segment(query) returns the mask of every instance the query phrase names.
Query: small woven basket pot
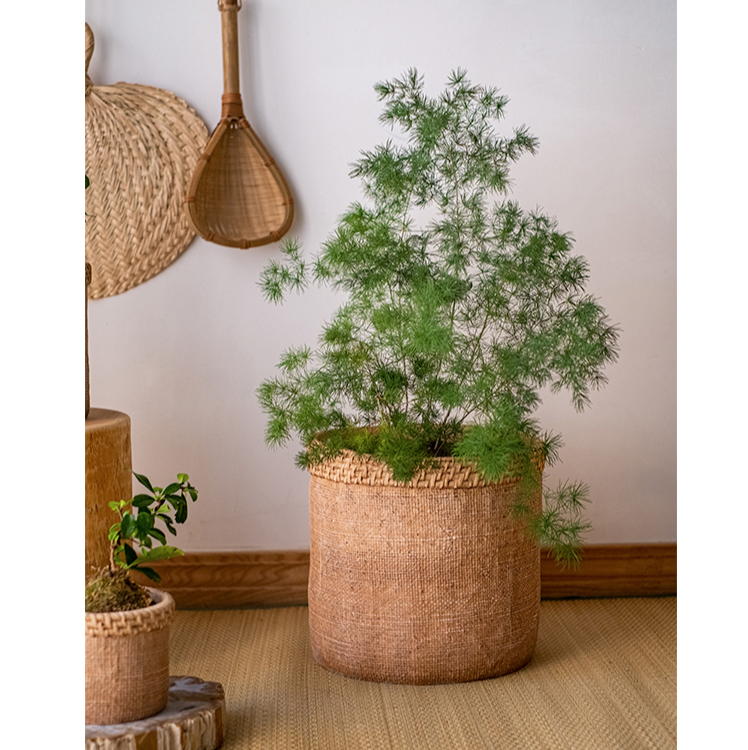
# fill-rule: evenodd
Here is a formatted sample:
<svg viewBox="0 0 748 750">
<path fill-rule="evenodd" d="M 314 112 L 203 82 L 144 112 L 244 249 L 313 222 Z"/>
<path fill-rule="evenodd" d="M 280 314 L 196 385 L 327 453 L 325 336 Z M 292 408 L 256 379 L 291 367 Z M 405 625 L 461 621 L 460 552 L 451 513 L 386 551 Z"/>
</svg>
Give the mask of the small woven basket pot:
<svg viewBox="0 0 748 750">
<path fill-rule="evenodd" d="M 169 689 L 169 631 L 175 608 L 174 600 L 168 593 L 154 589 L 148 589 L 155 604 L 145 608 L 124 612 L 102 613 L 86 613 L 86 663 L 85 724 L 105 725 L 137 721 L 159 713 L 166 707 Z"/>
<path fill-rule="evenodd" d="M 540 598 L 540 550 L 510 509 L 517 490 L 517 478 L 487 484 L 473 468 L 444 457 L 436 470 L 420 473 L 406 485 L 394 481 L 388 466 L 346 450 L 340 456 L 310 469 L 310 525 L 309 630 L 313 655 L 318 664 L 340 674 L 369 681 L 409 684 L 455 683 L 496 677 L 519 669 L 530 661 L 537 639 Z M 530 500 L 533 510 L 541 510 L 541 489 Z"/>
</svg>

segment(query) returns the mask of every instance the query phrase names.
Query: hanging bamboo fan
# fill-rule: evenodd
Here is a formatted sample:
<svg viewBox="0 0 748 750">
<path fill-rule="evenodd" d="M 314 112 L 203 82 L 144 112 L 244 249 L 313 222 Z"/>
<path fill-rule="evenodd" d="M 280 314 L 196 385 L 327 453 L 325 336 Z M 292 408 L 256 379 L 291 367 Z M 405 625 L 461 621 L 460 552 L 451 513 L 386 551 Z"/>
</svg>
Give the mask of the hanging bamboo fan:
<svg viewBox="0 0 748 750">
<path fill-rule="evenodd" d="M 87 73 L 94 47 L 94 34 L 86 23 L 86 71 L 85 116 L 86 120 L 85 167 L 90 184 L 86 191 L 86 260 L 91 266 L 91 283 L 87 291 L 90 299 L 108 297 L 124 292 L 161 272 L 181 254 L 195 235 L 183 204 L 191 175 L 208 138 L 207 127 L 187 103 L 170 92 L 149 86 L 121 83 L 109 86 L 94 86 Z"/>
<path fill-rule="evenodd" d="M 222 245 L 244 249 L 278 241 L 290 228 L 293 218 L 293 199 L 285 180 L 278 167 L 244 116 L 239 81 L 237 14 L 241 6 L 241 0 L 218 0 L 222 24 L 224 88 L 221 118 L 199 160 L 191 181 L 186 199 L 189 217 L 194 229 L 207 240 Z"/>
</svg>

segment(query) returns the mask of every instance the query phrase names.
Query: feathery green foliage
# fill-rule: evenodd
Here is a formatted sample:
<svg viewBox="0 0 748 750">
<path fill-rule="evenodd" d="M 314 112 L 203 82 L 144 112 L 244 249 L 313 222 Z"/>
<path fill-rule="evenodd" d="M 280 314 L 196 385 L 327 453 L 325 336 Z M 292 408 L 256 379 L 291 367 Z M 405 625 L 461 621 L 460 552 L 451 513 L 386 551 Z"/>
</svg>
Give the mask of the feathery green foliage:
<svg viewBox="0 0 748 750">
<path fill-rule="evenodd" d="M 589 270 L 584 258 L 572 254 L 572 236 L 558 230 L 556 220 L 538 211 L 526 212 L 506 197 L 510 187 L 509 166 L 524 154 L 535 154 L 539 142 L 523 126 L 504 136 L 495 131 L 508 102 L 496 89 L 473 85 L 461 69 L 452 74 L 444 92 L 434 99 L 425 94 L 422 78 L 413 69 L 401 78 L 374 87 L 384 106 L 380 120 L 405 132 L 407 143 L 389 141 L 361 155 L 350 175 L 360 179 L 368 202 L 352 204 L 308 270 L 296 242 L 283 243 L 284 263 L 271 262 L 259 281 L 268 300 L 279 303 L 288 291 L 304 289 L 310 274 L 316 282 L 347 293 L 347 299 L 323 328 L 316 350 L 303 346 L 286 351 L 278 366 L 280 374 L 260 384 L 258 398 L 268 417 L 266 439 L 270 445 L 284 444 L 296 433 L 305 445 L 297 461 L 301 467 L 331 457 L 344 448 L 372 454 L 390 466 L 396 479 L 405 482 L 437 456 L 451 455 L 474 464 L 489 481 L 516 472 L 529 492 L 538 480 L 533 469 L 539 453 L 550 466 L 557 457 L 561 439 L 541 431 L 531 416 L 539 403 L 539 389 L 566 390 L 579 411 L 590 403 L 590 392 L 605 384 L 604 366 L 617 358 L 617 330 L 595 298 L 584 292 Z M 550 545 L 561 562 L 574 562 L 585 524 L 579 515 L 587 494 L 583 485 L 564 485 L 546 495 L 544 515 L 527 519 L 542 544 Z M 519 501 L 517 513 L 529 513 L 527 504 Z M 313 440 L 324 431 L 325 441 Z"/>
</svg>

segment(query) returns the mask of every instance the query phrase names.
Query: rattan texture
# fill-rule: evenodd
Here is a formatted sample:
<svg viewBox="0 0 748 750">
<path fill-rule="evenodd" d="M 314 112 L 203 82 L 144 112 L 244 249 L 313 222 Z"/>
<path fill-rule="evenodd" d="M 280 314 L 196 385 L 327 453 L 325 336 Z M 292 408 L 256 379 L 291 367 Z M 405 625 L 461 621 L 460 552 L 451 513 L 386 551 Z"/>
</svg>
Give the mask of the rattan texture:
<svg viewBox="0 0 748 750">
<path fill-rule="evenodd" d="M 517 481 L 474 484 L 478 474 L 446 458 L 431 478 L 423 474 L 404 486 L 388 480 L 379 485 L 372 479 L 387 472 L 349 452 L 331 461 L 326 468 L 314 467 L 310 482 L 310 549 L 309 612 L 310 644 L 316 661 L 327 669 L 364 680 L 409 684 L 433 684 L 487 679 L 519 669 L 531 659 L 537 635 L 540 597 L 540 550 L 523 522 L 510 511 L 516 499 Z M 540 511 L 541 497 L 539 488 L 530 499 L 531 508 Z M 343 480 L 323 478 L 323 472 Z"/>
<path fill-rule="evenodd" d="M 472 464 L 460 462 L 450 457 L 434 458 L 432 467 L 420 471 L 407 483 L 398 482 L 393 477 L 390 467 L 368 454 L 358 454 L 350 450 L 343 450 L 334 461 L 327 461 L 310 466 L 309 471 L 313 476 L 340 483 L 373 486 L 442 489 L 468 489 L 489 486 Z M 505 478 L 494 484 L 510 485 L 517 484 L 518 478 Z"/>
<path fill-rule="evenodd" d="M 87 637 L 98 638 L 113 638 L 150 632 L 163 629 L 172 620 L 175 609 L 175 604 L 173 598 L 164 592 L 157 592 L 160 600 L 151 606 L 135 610 L 119 612 L 86 613 L 85 633 Z"/>
<path fill-rule="evenodd" d="M 87 73 L 94 46 L 93 32 L 86 23 L 86 87 L 85 106 L 86 140 L 85 144 L 86 172 L 91 182 L 86 191 L 86 260 L 92 265 L 92 280 L 88 292 L 90 299 L 98 299 L 122 293 L 146 281 L 165 269 L 184 251 L 195 235 L 183 204 L 191 176 L 208 138 L 207 128 L 191 106 L 171 92 L 140 84 L 118 83 L 108 86 L 94 86 Z"/>
<path fill-rule="evenodd" d="M 222 750 L 349 750 L 363 748 L 378 750 L 675 750 L 677 722 L 677 600 L 672 597 L 542 601 L 538 641 L 532 661 L 523 669 L 495 679 L 458 684 L 427 686 L 392 685 L 355 680 L 327 671 L 314 662 L 310 648 L 307 607 L 212 611 L 177 611 L 172 628 L 172 672 L 178 674 L 196 674 L 222 683 L 226 697 L 226 736 Z"/>
<path fill-rule="evenodd" d="M 293 218 L 293 201 L 289 190 L 275 163 L 245 118 L 223 118 L 214 132 L 209 147 L 201 157 L 190 187 L 187 199 L 189 215 L 193 225 L 206 240 L 222 245 L 246 249 L 278 241 L 290 228 Z"/>
<path fill-rule="evenodd" d="M 85 664 L 85 724 L 111 724 L 135 721 L 151 716 L 163 710 L 168 700 L 169 680 L 169 644 L 170 624 L 174 614 L 174 600 L 168 593 L 149 589 L 156 604 L 143 609 L 119 613 L 86 613 Z"/>
<path fill-rule="evenodd" d="M 246 249 L 278 241 L 290 229 L 294 214 L 294 203 L 288 186 L 278 166 L 244 115 L 239 80 L 239 40 L 237 16 L 241 3 L 227 1 L 218 5 L 221 12 L 224 76 L 221 118 L 213 132 L 192 176 L 186 199 L 190 223 L 207 241 L 226 246 Z"/>
</svg>

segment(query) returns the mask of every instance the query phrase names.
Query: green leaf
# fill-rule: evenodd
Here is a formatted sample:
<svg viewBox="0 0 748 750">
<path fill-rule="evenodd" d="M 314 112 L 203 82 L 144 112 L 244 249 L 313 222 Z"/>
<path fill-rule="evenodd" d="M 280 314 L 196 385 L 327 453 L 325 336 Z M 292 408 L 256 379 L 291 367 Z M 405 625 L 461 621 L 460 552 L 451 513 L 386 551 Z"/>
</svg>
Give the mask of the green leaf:
<svg viewBox="0 0 748 750">
<path fill-rule="evenodd" d="M 126 563 L 130 565 L 135 562 L 138 558 L 136 551 L 129 545 L 124 545 L 124 551 Z"/>
<path fill-rule="evenodd" d="M 174 535 L 176 535 L 176 530 L 175 530 L 171 519 L 168 514 L 160 511 L 157 515 L 158 518 L 163 521 L 169 531 Z"/>
<path fill-rule="evenodd" d="M 151 568 L 147 567 L 140 567 L 138 564 L 134 569 L 143 574 L 150 579 L 157 583 L 161 582 L 161 577 L 156 571 Z"/>
<path fill-rule="evenodd" d="M 139 483 L 146 487 L 146 488 L 152 492 L 154 492 L 154 489 L 149 480 L 146 476 L 138 474 L 133 471 L 134 476 L 135 476 Z"/>
<path fill-rule="evenodd" d="M 128 512 L 124 513 L 121 523 L 121 534 L 123 538 L 128 539 L 132 538 L 135 533 L 136 533 L 137 527 L 136 519 Z"/>
<path fill-rule="evenodd" d="M 138 514 L 137 521 L 137 526 L 138 534 L 141 539 L 147 537 L 153 527 L 154 521 L 154 517 L 147 511 L 142 511 Z"/>
<path fill-rule="evenodd" d="M 166 537 L 164 533 L 158 529 L 154 528 L 149 531 L 151 537 L 152 537 L 158 541 L 162 544 L 166 544 Z"/>
<path fill-rule="evenodd" d="M 152 562 L 169 559 L 178 556 L 183 556 L 184 552 L 176 547 L 165 545 L 163 546 L 154 548 L 143 553 L 139 558 L 139 562 Z"/>
<path fill-rule="evenodd" d="M 189 481 L 189 476 L 185 473 L 178 473 L 177 476 L 177 480 L 180 484 L 180 485 L 185 483 Z"/>
<path fill-rule="evenodd" d="M 163 491 L 163 496 L 168 496 L 178 491 L 181 487 L 181 483 L 172 483 L 166 487 Z"/>
<path fill-rule="evenodd" d="M 145 494 L 139 494 L 132 498 L 132 506 L 139 508 L 146 508 L 155 502 L 155 498 L 149 495 Z"/>
</svg>

